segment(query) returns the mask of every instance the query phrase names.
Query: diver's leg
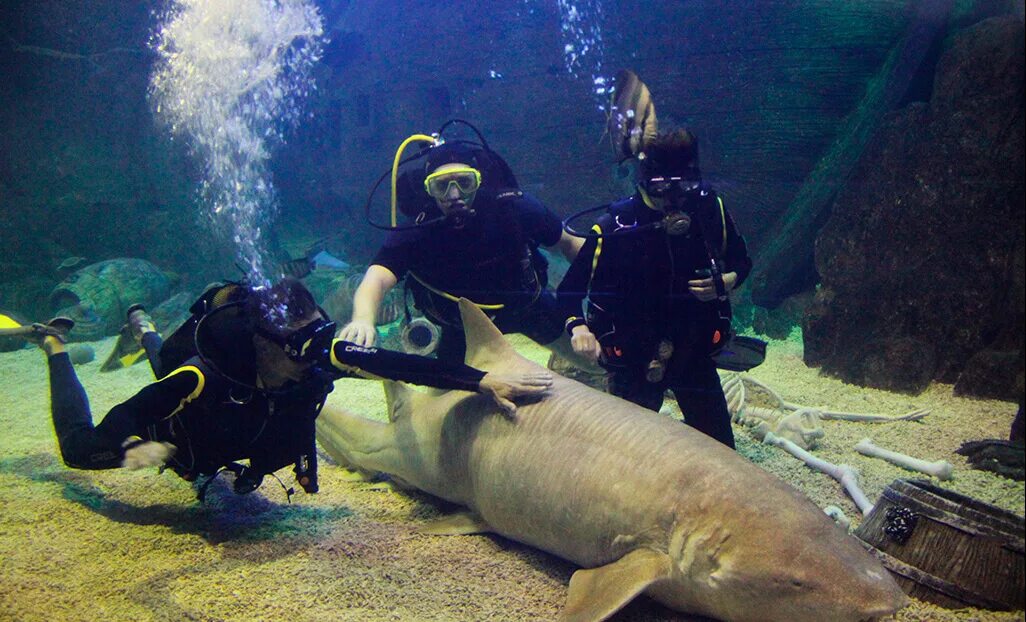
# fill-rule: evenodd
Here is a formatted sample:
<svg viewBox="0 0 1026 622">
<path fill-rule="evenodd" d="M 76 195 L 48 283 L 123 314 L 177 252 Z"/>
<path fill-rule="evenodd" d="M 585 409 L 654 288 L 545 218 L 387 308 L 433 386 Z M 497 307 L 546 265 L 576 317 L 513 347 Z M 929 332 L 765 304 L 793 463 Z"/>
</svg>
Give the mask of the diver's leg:
<svg viewBox="0 0 1026 622">
<path fill-rule="evenodd" d="M 609 393 L 620 397 L 647 409 L 658 412 L 662 406 L 665 390 L 663 383 L 652 383 L 647 381 L 643 370 L 631 368 L 627 368 L 609 372 Z"/>
<path fill-rule="evenodd" d="M 159 379 L 163 377 L 163 372 L 159 355 L 162 344 L 162 339 L 158 332 L 153 331 L 144 333 L 141 338 L 141 343 L 146 353 L 150 366 L 155 378 Z"/>
<path fill-rule="evenodd" d="M 155 378 L 159 379 L 163 376 L 159 355 L 162 339 L 156 329 L 155 323 L 141 304 L 134 304 L 128 308 L 126 313 L 128 325 L 134 338 L 144 349 Z"/>
<path fill-rule="evenodd" d="M 687 424 L 731 448 L 735 448 L 731 419 L 727 406 L 725 396 L 713 360 L 708 357 L 695 357 L 687 361 L 681 368 L 680 380 L 671 386 Z"/>
<path fill-rule="evenodd" d="M 67 353 L 59 352 L 47 356 L 50 373 L 51 406 L 53 423 L 63 461 L 69 467 L 83 469 L 106 469 L 121 466 L 121 447 L 96 431 L 93 425 L 87 396 L 77 376 Z"/>
</svg>

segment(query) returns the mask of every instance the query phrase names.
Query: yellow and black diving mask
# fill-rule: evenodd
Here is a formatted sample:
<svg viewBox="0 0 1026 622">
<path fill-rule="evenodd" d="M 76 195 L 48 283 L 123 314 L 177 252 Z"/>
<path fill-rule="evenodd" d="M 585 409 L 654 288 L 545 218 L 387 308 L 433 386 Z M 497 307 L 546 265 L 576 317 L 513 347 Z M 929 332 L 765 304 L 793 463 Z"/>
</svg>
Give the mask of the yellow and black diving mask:
<svg viewBox="0 0 1026 622">
<path fill-rule="evenodd" d="M 269 331 L 258 329 L 257 332 L 280 346 L 288 357 L 295 362 L 308 363 L 327 360 L 337 326 L 335 322 L 318 319 L 295 331 L 285 336 L 275 334 Z"/>
<path fill-rule="evenodd" d="M 460 167 L 440 170 L 430 174 L 425 178 L 424 185 L 425 189 L 430 196 L 438 200 L 446 200 L 454 183 L 461 197 L 467 197 L 479 189 L 481 182 L 481 174 L 479 170 L 469 167 Z"/>
</svg>

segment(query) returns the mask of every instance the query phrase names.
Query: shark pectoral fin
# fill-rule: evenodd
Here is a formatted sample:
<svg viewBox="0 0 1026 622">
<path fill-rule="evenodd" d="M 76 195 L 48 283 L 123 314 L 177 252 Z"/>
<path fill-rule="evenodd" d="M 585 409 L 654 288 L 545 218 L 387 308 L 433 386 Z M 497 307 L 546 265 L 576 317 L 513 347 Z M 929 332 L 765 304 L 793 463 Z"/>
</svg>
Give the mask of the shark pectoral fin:
<svg viewBox="0 0 1026 622">
<path fill-rule="evenodd" d="M 368 482 L 372 481 L 376 478 L 377 474 L 373 472 L 364 470 L 354 467 L 346 467 L 344 466 L 339 468 L 341 472 L 340 479 L 347 482 Z"/>
<path fill-rule="evenodd" d="M 597 568 L 577 570 L 571 578 L 566 605 L 560 617 L 561 622 L 596 622 L 607 619 L 655 582 L 669 577 L 671 573 L 671 560 L 667 554 L 649 549 L 636 549 L 615 562 Z"/>
<path fill-rule="evenodd" d="M 461 512 L 431 521 L 418 530 L 422 533 L 433 535 L 467 535 L 485 533 L 490 533 L 494 531 L 480 516 L 471 512 Z"/>
</svg>

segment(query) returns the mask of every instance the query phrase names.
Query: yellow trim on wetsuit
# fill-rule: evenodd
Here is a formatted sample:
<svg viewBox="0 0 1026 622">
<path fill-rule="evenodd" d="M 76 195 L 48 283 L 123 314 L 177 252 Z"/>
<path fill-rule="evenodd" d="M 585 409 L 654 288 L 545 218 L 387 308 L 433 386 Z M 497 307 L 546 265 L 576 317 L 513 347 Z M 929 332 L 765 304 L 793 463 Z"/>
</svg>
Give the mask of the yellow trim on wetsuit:
<svg viewBox="0 0 1026 622">
<path fill-rule="evenodd" d="M 386 378 L 372 374 L 356 366 L 348 365 L 342 362 L 336 357 L 335 350 L 336 345 L 340 343 L 347 343 L 346 348 L 355 348 L 362 352 L 371 353 L 375 352 L 377 348 L 365 348 L 340 339 L 334 339 L 330 351 L 330 361 L 333 367 L 341 371 L 348 373 L 356 374 L 364 378 L 374 380 L 388 380 Z"/>
<path fill-rule="evenodd" d="M 414 278 L 419 283 L 433 293 L 442 297 L 445 299 L 455 303 L 459 302 L 460 298 L 436 288 L 431 285 L 411 271 L 407 273 Z M 485 304 L 477 303 L 471 300 L 470 302 L 482 310 L 497 310 L 505 308 L 505 304 Z"/>
<path fill-rule="evenodd" d="M 727 250 L 727 228 L 725 214 L 725 210 L 722 199 L 719 195 L 716 196 L 720 210 L 722 229 L 721 255 L 725 257 Z"/>
<path fill-rule="evenodd" d="M 162 382 L 173 376 L 182 372 L 188 371 L 195 372 L 197 379 L 197 385 L 195 389 L 180 401 L 179 405 L 165 418 L 173 416 L 179 412 L 189 403 L 198 397 L 202 392 L 205 386 L 205 377 L 202 371 L 198 368 L 191 365 L 179 367 L 160 380 Z"/>
<path fill-rule="evenodd" d="M 593 255 L 591 271 L 589 278 L 589 284 L 588 288 L 590 292 L 591 283 L 595 274 L 602 249 L 603 241 L 602 230 L 600 225 L 596 223 L 591 229 L 599 235 L 596 239 L 596 247 Z"/>
</svg>

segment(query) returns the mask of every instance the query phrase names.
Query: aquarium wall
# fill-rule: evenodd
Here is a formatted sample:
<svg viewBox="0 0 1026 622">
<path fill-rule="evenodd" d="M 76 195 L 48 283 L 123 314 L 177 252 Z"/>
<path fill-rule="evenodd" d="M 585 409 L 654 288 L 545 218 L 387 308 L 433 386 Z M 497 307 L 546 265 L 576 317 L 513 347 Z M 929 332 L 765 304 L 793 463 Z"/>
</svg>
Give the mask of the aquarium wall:
<svg viewBox="0 0 1026 622">
<path fill-rule="evenodd" d="M 622 68 L 633 69 L 651 88 L 662 128 L 689 126 L 700 138 L 703 174 L 716 186 L 745 234 L 756 263 L 752 278 L 739 294 L 738 324 L 779 337 L 801 326 L 807 363 L 856 383 L 916 393 L 932 380 L 955 382 L 964 393 L 1015 399 L 1022 394 L 1023 305 L 1023 2 L 927 0 L 725 2 L 721 1 L 643 2 L 524 0 L 504 2 L 386 2 L 325 0 L 319 3 L 324 29 L 324 53 L 312 71 L 317 87 L 303 102 L 304 114 L 270 157 L 278 211 L 266 238 L 272 255 L 283 258 L 332 233 L 332 251 L 353 264 L 367 263 L 383 237 L 364 223 L 363 210 L 371 185 L 389 167 L 398 143 L 414 132 L 431 133 L 452 116 L 471 120 L 511 165 L 521 185 L 564 217 L 581 208 L 600 205 L 630 192 L 629 169 L 617 165 L 604 135 L 607 80 Z M 0 307 L 37 319 L 52 312 L 50 294 L 63 277 L 62 266 L 126 257 L 150 260 L 186 289 L 237 274 L 235 247 L 204 220 L 197 189 L 204 172 L 183 138 L 174 138 L 155 118 L 154 102 L 147 95 L 156 56 L 150 42 L 166 3 L 53 1 L 7 2 L 0 8 L 0 240 Z"/>
</svg>

